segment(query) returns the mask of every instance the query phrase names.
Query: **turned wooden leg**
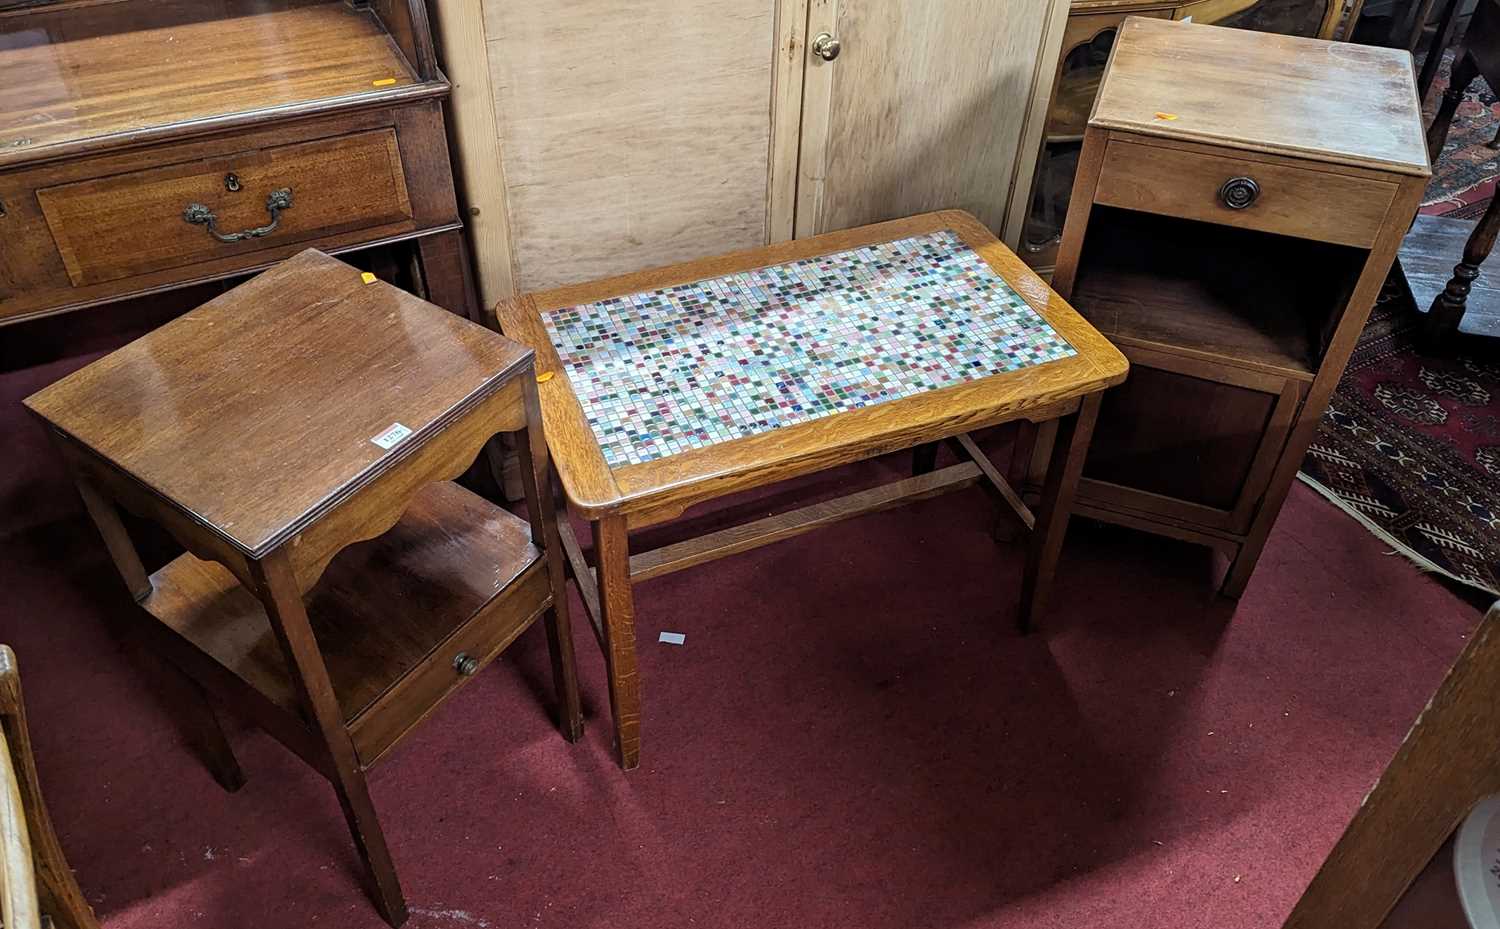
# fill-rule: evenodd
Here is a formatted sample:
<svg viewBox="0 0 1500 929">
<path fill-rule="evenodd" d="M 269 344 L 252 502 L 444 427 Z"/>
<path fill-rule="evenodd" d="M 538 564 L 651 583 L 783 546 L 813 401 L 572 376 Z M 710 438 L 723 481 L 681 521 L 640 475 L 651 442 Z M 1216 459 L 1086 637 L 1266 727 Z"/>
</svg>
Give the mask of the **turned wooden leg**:
<svg viewBox="0 0 1500 929">
<path fill-rule="evenodd" d="M 399 926 L 407 919 L 408 911 L 385 839 L 368 792 L 365 777 L 343 717 L 325 665 L 310 626 L 288 554 L 280 548 L 261 561 L 251 563 L 254 591 L 264 605 L 305 712 L 317 729 L 328 752 L 329 777 L 334 786 L 359 853 L 368 873 L 375 907 L 391 926 Z"/>
<path fill-rule="evenodd" d="M 565 559 L 557 523 L 558 516 L 553 496 L 549 453 L 540 426 L 542 419 L 536 384 L 528 379 L 523 390 L 529 427 L 520 433 L 517 444 L 520 460 L 520 474 L 527 506 L 533 544 L 542 550 L 546 559 L 553 604 L 544 619 L 558 704 L 558 722 L 560 730 L 568 741 L 575 742 L 583 735 L 583 721 L 568 603 Z M 493 441 L 486 446 L 493 465 L 498 466 L 495 456 L 504 454 L 498 444 Z"/>
<path fill-rule="evenodd" d="M 638 767 L 640 746 L 640 695 L 636 653 L 634 604 L 630 576 L 627 526 L 624 516 L 613 516 L 592 523 L 600 602 L 605 634 L 605 651 L 616 746 L 621 767 L 628 770 Z"/>
<path fill-rule="evenodd" d="M 1433 300 L 1425 325 L 1425 335 L 1431 341 L 1439 341 L 1455 333 L 1466 310 L 1467 299 L 1474 281 L 1479 277 L 1481 267 L 1490 254 L 1500 228 L 1500 211 L 1496 207 L 1496 200 L 1492 200 L 1465 244 L 1462 260 L 1454 267 L 1454 274 L 1445 287 Z"/>
<path fill-rule="evenodd" d="M 927 443 L 915 447 L 913 450 L 912 475 L 918 475 L 929 473 L 935 469 L 939 443 Z"/>
<path fill-rule="evenodd" d="M 1096 393 L 1083 398 L 1079 410 L 1059 421 L 1052 447 L 1032 537 L 1030 541 L 1022 586 L 1019 625 L 1023 633 L 1031 631 L 1044 610 L 1052 585 L 1074 498 L 1101 401 L 1101 394 Z"/>
</svg>

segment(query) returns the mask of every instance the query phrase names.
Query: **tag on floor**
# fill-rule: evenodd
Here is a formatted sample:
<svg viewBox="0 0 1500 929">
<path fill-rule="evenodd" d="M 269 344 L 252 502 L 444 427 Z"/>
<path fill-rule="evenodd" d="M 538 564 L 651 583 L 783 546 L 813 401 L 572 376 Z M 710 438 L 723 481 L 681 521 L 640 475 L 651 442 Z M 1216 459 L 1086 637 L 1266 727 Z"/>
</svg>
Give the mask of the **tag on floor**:
<svg viewBox="0 0 1500 929">
<path fill-rule="evenodd" d="M 659 643 L 663 643 L 677 645 L 683 645 L 685 642 L 685 634 L 681 633 L 664 631 L 659 633 Z"/>
</svg>

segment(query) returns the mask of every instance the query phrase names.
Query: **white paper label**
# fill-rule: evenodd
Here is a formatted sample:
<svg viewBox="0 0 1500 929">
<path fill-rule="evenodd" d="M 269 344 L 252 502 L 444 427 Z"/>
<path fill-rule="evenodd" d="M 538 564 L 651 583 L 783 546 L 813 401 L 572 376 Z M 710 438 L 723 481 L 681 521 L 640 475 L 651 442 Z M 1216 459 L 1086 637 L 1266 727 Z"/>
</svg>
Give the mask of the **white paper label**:
<svg viewBox="0 0 1500 929">
<path fill-rule="evenodd" d="M 683 645 L 685 642 L 685 634 L 673 632 L 659 632 L 659 643 L 663 643 L 677 645 Z"/>
<path fill-rule="evenodd" d="M 373 437 L 369 440 L 382 449 L 389 450 L 412 434 L 412 430 L 397 421 L 380 434 Z"/>
</svg>

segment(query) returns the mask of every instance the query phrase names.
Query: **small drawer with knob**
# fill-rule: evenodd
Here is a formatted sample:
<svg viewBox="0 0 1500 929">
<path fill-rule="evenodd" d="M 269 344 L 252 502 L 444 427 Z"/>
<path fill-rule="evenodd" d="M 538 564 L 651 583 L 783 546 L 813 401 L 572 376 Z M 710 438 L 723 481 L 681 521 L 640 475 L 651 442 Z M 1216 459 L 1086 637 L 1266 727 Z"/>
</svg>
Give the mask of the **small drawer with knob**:
<svg viewBox="0 0 1500 929">
<path fill-rule="evenodd" d="M 1093 200 L 1097 204 L 1368 248 L 1381 230 L 1398 187 L 1395 183 L 1357 174 L 1323 169 L 1314 163 L 1294 164 L 1267 155 L 1265 160 L 1158 145 L 1114 136 L 1107 145 Z"/>
<path fill-rule="evenodd" d="M 412 212 L 395 130 L 381 128 L 191 161 L 37 189 L 36 200 L 72 286 L 82 287 L 241 255 L 252 264 L 261 250 L 306 242 L 348 231 L 386 227 L 393 233 L 411 224 Z"/>
<path fill-rule="evenodd" d="M 508 585 L 504 594 L 438 644 L 425 658 L 348 722 L 357 755 L 365 766 L 371 765 L 405 733 L 453 691 L 476 678 L 539 614 L 534 605 L 550 603 L 546 565 L 539 557 Z"/>
</svg>

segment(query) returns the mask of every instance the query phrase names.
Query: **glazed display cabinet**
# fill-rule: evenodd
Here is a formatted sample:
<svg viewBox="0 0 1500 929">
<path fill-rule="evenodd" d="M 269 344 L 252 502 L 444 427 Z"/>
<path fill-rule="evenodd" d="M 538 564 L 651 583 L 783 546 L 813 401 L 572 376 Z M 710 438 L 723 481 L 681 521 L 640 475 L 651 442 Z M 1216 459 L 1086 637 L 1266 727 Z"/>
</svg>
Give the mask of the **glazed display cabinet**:
<svg viewBox="0 0 1500 929">
<path fill-rule="evenodd" d="M 473 312 L 442 111 L 450 86 L 438 68 L 422 0 L 85 0 L 0 2 L 0 205 L 0 324 L 92 306 L 193 283 L 245 275 L 311 246 L 333 253 L 400 244 L 412 288 L 450 310 Z"/>
</svg>

